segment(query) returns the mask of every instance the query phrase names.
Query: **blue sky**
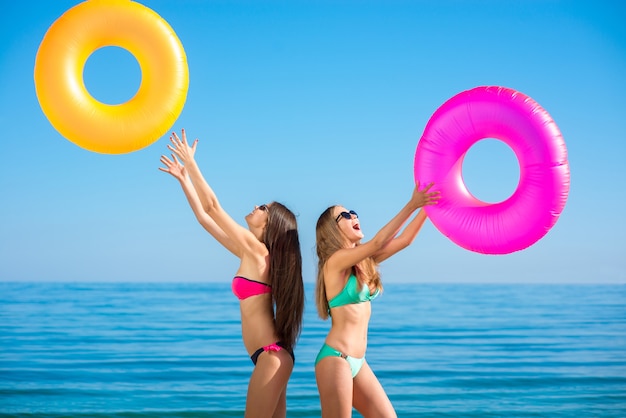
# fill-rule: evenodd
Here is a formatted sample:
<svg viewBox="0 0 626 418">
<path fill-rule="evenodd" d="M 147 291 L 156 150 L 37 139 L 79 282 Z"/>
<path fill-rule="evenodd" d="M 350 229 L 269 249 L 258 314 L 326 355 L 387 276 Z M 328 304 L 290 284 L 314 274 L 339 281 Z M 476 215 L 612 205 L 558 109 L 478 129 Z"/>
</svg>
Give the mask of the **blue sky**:
<svg viewBox="0 0 626 418">
<path fill-rule="evenodd" d="M 185 108 L 171 130 L 186 129 L 190 137 L 200 139 L 196 158 L 225 208 L 240 221 L 255 205 L 278 199 L 298 213 L 306 281 L 315 280 L 314 227 L 318 216 L 327 206 L 338 203 L 358 212 L 367 239 L 386 223 L 409 198 L 413 183 L 413 158 L 419 138 L 431 114 L 454 94 L 481 85 L 502 85 L 531 96 L 549 112 L 561 130 L 568 148 L 571 177 L 570 195 L 560 219 L 544 238 L 526 250 L 503 256 L 478 255 L 458 247 L 427 223 L 413 245 L 382 265 L 383 280 L 391 282 L 552 282 L 623 283 L 626 279 L 626 224 L 622 211 L 626 202 L 626 7 L 622 1 L 400 1 L 396 0 L 346 1 L 142 1 L 164 18 L 177 33 L 186 51 L 191 79 Z M 229 281 L 238 261 L 212 239 L 196 222 L 175 179 L 158 171 L 160 155 L 166 153 L 167 135 L 148 147 L 126 155 L 103 155 L 84 150 L 60 136 L 42 113 L 35 94 L 33 70 L 36 51 L 48 27 L 77 1 L 4 2 L 1 35 L 0 118 L 3 128 L 3 162 L 0 166 L 0 280 L 127 281 Z M 518 174 L 515 157 L 503 143 L 488 139 L 469 150 L 463 171 L 471 192 L 486 200 L 502 200 L 514 191 Z M 140 67 L 125 50 L 109 47 L 95 52 L 87 62 L 84 78 L 90 93 L 106 103 L 121 103 L 132 97 L 140 82 Z"/>
</svg>

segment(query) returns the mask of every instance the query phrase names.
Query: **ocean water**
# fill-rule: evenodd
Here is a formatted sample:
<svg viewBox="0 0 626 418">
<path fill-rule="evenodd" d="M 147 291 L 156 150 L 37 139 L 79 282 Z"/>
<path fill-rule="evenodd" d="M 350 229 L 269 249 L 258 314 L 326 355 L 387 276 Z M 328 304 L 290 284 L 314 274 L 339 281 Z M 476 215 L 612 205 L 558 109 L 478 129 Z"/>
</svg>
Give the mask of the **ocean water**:
<svg viewBox="0 0 626 418">
<path fill-rule="evenodd" d="M 383 296 L 374 301 L 367 358 L 401 417 L 626 417 L 626 286 L 622 285 L 412 284 L 387 284 Z M 253 367 L 241 343 L 238 304 L 230 292 L 229 283 L 212 284 L 80 283 L 20 283 L 0 282 L 0 417 L 243 417 L 247 382 Z M 288 389 L 288 417 L 320 417 L 320 410 L 313 363 L 330 324 L 317 318 L 313 301 L 313 284 L 308 284 L 304 330 L 296 350 L 296 364 Z"/>
</svg>

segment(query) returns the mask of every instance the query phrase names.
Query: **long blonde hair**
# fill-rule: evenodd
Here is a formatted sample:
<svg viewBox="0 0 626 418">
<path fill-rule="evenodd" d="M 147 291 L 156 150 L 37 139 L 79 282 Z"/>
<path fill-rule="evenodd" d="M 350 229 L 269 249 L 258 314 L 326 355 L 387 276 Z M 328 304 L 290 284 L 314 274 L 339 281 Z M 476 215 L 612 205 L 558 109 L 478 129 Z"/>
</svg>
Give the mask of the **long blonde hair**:
<svg viewBox="0 0 626 418">
<path fill-rule="evenodd" d="M 341 233 L 333 215 L 333 210 L 336 205 L 327 208 L 319 217 L 316 226 L 316 249 L 318 260 L 316 287 L 316 305 L 319 317 L 323 319 L 328 319 L 329 315 L 329 307 L 324 278 L 324 266 L 327 260 L 338 250 L 346 247 L 346 242 L 345 238 Z M 382 291 L 382 283 L 378 269 L 378 265 L 372 257 L 368 257 L 352 267 L 352 273 L 356 276 L 359 283 L 369 285 L 374 284 L 376 288 Z"/>
</svg>

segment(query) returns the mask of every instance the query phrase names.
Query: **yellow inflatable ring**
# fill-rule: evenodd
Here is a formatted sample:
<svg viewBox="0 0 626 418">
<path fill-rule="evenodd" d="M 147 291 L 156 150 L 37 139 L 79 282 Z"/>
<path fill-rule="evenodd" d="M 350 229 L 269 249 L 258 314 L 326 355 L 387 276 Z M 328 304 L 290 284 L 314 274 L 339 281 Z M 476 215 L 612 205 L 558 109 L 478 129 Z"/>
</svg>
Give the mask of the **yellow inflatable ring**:
<svg viewBox="0 0 626 418">
<path fill-rule="evenodd" d="M 59 133 L 78 146 L 94 152 L 109 154 L 122 154 L 138 150 L 153 143 L 169 130 L 182 111 L 186 98 L 189 81 L 187 61 L 182 44 L 169 24 L 151 9 L 130 0 L 88 0 L 69 9 L 49 28 L 40 45 L 35 62 L 34 74 L 36 93 L 41 107 L 50 122 Z M 88 58 L 95 50 L 106 46 L 117 46 L 125 49 L 133 55 L 139 64 L 142 75 L 140 86 L 134 97 L 122 104 L 105 104 L 93 98 L 86 88 L 83 79 L 83 69 Z"/>
</svg>

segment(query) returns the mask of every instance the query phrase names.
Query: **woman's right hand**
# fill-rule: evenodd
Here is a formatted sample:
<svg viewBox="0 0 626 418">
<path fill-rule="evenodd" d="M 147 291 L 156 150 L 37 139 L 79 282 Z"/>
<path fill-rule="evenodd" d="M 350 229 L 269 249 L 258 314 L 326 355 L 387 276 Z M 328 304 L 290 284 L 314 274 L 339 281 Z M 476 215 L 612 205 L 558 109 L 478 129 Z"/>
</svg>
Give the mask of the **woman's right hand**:
<svg viewBox="0 0 626 418">
<path fill-rule="evenodd" d="M 437 204 L 440 198 L 440 192 L 438 191 L 428 192 L 434 184 L 432 182 L 420 190 L 420 185 L 418 181 L 413 192 L 410 202 L 416 209 L 429 205 L 433 205 Z"/>
<path fill-rule="evenodd" d="M 181 160 L 184 165 L 188 165 L 190 163 L 194 161 L 194 157 L 198 141 L 196 138 L 191 146 L 187 143 L 186 133 L 184 129 L 181 130 L 182 141 L 175 132 L 171 134 L 170 138 L 172 145 L 167 145 L 168 149 L 174 153 Z"/>
</svg>

